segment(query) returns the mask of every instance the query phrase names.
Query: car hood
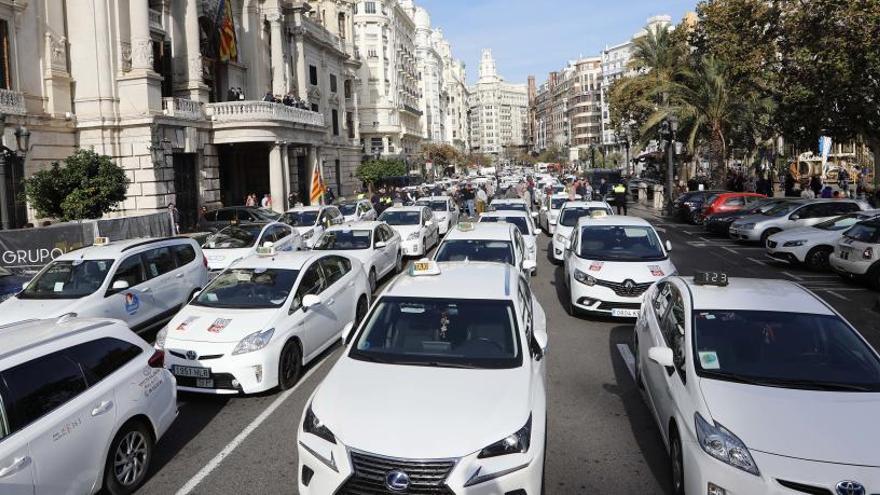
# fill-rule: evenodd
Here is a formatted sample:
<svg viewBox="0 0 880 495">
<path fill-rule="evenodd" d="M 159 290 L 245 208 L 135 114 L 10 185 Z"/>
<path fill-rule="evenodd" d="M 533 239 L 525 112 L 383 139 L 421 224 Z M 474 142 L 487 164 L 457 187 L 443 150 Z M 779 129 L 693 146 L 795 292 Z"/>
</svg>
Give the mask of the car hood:
<svg viewBox="0 0 880 495">
<path fill-rule="evenodd" d="M 0 325 L 3 325 L 29 319 L 45 319 L 54 318 L 72 312 L 77 312 L 85 298 L 77 299 L 21 299 L 17 297 L 12 297 L 0 303 Z M 103 315 L 89 315 L 92 316 L 105 316 Z"/>
<path fill-rule="evenodd" d="M 252 252 L 253 248 L 240 248 L 238 249 L 205 249 L 204 253 L 207 260 L 209 270 L 221 270 L 226 268 L 235 261 L 247 256 Z"/>
<path fill-rule="evenodd" d="M 749 449 L 777 455 L 823 462 L 880 467 L 880 461 L 876 453 L 876 445 L 880 444 L 880 429 L 873 426 L 880 415 L 880 393 L 857 393 L 797 390 L 749 385 L 709 379 L 700 379 L 699 385 L 713 419 L 738 436 Z"/>
<path fill-rule="evenodd" d="M 394 226 L 391 226 L 394 230 L 398 232 L 404 242 L 411 233 L 420 231 L 420 226 L 416 225 L 398 225 Z"/>
<path fill-rule="evenodd" d="M 570 226 L 565 226 L 561 224 L 556 224 L 555 235 L 560 235 L 567 239 L 570 238 L 571 234 L 575 228 Z"/>
<path fill-rule="evenodd" d="M 224 343 L 237 343 L 244 337 L 258 331 L 270 329 L 274 316 L 278 314 L 279 309 L 234 309 L 202 307 L 190 304 L 184 307 L 167 325 L 167 331 L 168 346 L 174 348 L 173 341 Z"/>
<path fill-rule="evenodd" d="M 781 217 L 773 217 L 760 214 L 755 215 L 749 215 L 739 218 L 734 221 L 734 225 L 738 225 L 750 223 L 755 223 L 757 224 L 779 218 Z"/>
<path fill-rule="evenodd" d="M 314 414 L 347 446 L 375 454 L 406 458 L 442 458 L 461 457 L 478 451 L 520 429 L 526 422 L 530 414 L 531 376 L 528 367 L 502 370 L 476 370 L 392 365 L 366 362 L 343 357 L 330 372 L 318 389 L 312 403 Z"/>
<path fill-rule="evenodd" d="M 584 259 L 576 256 L 572 258 L 577 260 L 575 266 L 586 274 L 598 279 L 613 282 L 621 282 L 630 279 L 637 283 L 645 283 L 655 281 L 676 272 L 676 268 L 669 258 L 661 261 L 638 261 L 634 262 L 604 261 L 599 261 Z"/>
<path fill-rule="evenodd" d="M 843 231 L 832 231 L 808 227 L 799 228 L 783 231 L 769 237 L 771 240 L 782 243 L 787 241 L 798 240 L 805 240 L 814 242 L 827 242 L 831 243 L 837 239 L 842 235 Z"/>
</svg>

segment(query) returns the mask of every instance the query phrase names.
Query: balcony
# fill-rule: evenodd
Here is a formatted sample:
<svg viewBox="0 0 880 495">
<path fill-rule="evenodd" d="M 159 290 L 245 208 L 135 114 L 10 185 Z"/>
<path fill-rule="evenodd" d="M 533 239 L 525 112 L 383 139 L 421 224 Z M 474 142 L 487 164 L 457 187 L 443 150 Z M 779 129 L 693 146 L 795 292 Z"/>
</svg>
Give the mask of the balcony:
<svg viewBox="0 0 880 495">
<path fill-rule="evenodd" d="M 214 123 L 269 121 L 279 121 L 285 123 L 324 127 L 324 114 L 287 106 L 279 103 L 258 101 L 232 101 L 234 102 L 207 103 L 207 112 Z"/>
<path fill-rule="evenodd" d="M 0 89 L 0 113 L 5 114 L 20 115 L 24 115 L 27 113 L 24 96 L 21 92 L 4 89 Z"/>
<path fill-rule="evenodd" d="M 205 120 L 207 117 L 205 112 L 204 103 L 183 98 L 173 97 L 167 97 L 163 99 L 163 113 L 165 116 L 177 118 L 185 120 L 198 121 Z"/>
<path fill-rule="evenodd" d="M 149 25 L 151 30 L 160 32 L 161 33 L 165 33 L 165 29 L 164 25 L 162 12 L 154 9 L 149 9 Z"/>
</svg>

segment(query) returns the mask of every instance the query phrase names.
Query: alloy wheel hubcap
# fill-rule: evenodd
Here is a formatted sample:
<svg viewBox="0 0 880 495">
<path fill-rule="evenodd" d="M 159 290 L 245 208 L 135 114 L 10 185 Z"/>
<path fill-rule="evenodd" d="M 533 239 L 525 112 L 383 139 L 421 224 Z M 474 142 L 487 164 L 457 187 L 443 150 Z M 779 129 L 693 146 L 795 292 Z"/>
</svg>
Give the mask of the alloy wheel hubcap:
<svg viewBox="0 0 880 495">
<path fill-rule="evenodd" d="M 132 486 L 141 478 L 146 469 L 147 443 L 143 435 L 138 431 L 132 431 L 125 435 L 118 447 L 114 459 L 114 471 L 117 481 L 124 486 Z"/>
</svg>

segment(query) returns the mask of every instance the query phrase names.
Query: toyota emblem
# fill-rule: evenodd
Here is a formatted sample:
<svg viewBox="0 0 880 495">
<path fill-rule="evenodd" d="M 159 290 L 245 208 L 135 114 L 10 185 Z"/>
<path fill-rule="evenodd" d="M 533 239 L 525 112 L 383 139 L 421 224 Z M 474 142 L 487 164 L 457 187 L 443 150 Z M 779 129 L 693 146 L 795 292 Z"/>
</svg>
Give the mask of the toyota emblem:
<svg viewBox="0 0 880 495">
<path fill-rule="evenodd" d="M 854 481 L 847 480 L 837 483 L 836 488 L 836 493 L 839 495 L 865 495 L 866 493 L 865 487 L 861 483 Z"/>
<path fill-rule="evenodd" d="M 388 489 L 394 492 L 405 492 L 409 488 L 411 481 L 408 474 L 400 470 L 392 470 L 387 473 L 385 477 L 385 484 Z"/>
<path fill-rule="evenodd" d="M 191 350 L 186 352 L 186 356 L 188 360 L 196 360 L 198 356 L 196 352 Z"/>
</svg>

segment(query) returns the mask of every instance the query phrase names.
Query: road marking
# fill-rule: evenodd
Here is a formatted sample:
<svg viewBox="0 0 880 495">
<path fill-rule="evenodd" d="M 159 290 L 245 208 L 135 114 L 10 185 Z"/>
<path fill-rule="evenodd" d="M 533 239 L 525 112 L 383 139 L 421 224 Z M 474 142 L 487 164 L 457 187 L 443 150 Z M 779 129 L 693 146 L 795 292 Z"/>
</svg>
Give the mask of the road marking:
<svg viewBox="0 0 880 495">
<path fill-rule="evenodd" d="M 739 254 L 738 252 L 731 248 L 724 246 L 722 246 L 721 249 L 725 250 L 733 254 Z"/>
<path fill-rule="evenodd" d="M 747 259 L 755 263 L 759 264 L 763 266 L 767 266 L 768 264 L 764 261 L 760 260 L 750 257 L 747 258 Z"/>
<path fill-rule="evenodd" d="M 790 273 L 785 271 L 781 271 L 782 274 L 788 276 L 788 277 L 798 281 L 804 281 L 805 279 L 801 277 Z"/>
<path fill-rule="evenodd" d="M 823 289 L 823 291 L 842 300 L 849 301 L 850 299 L 832 290 L 827 289 Z"/>
<path fill-rule="evenodd" d="M 297 384 L 293 387 L 284 392 L 274 401 L 256 418 L 246 427 L 227 445 L 182 487 L 176 493 L 176 495 L 186 495 L 190 493 L 238 447 L 276 410 L 313 374 L 327 362 L 331 360 L 329 355 L 321 363 L 309 370 L 306 374 L 302 376 Z"/>
<path fill-rule="evenodd" d="M 703 232 L 697 231 L 688 231 L 682 230 L 683 233 L 694 236 L 698 236 L 703 234 Z"/>
<path fill-rule="evenodd" d="M 627 344 L 617 344 L 618 350 L 624 362 L 625 363 L 632 378 L 635 380 L 635 361 L 634 357 Z"/>
</svg>

